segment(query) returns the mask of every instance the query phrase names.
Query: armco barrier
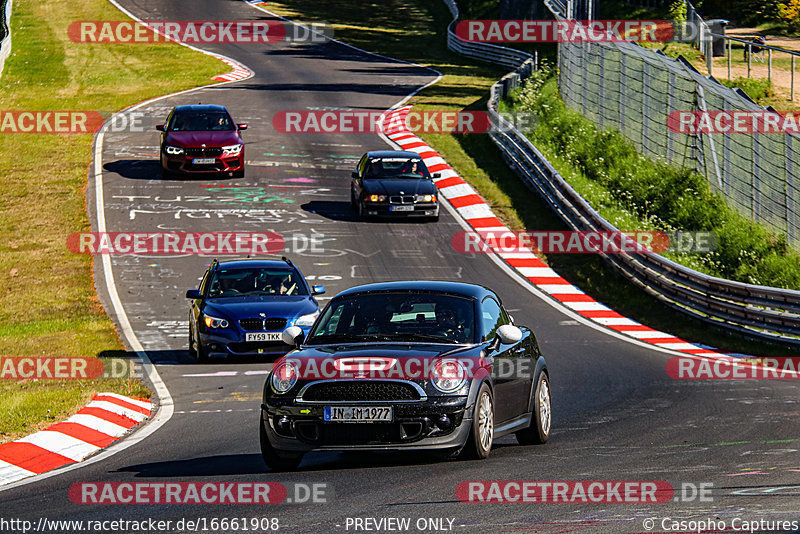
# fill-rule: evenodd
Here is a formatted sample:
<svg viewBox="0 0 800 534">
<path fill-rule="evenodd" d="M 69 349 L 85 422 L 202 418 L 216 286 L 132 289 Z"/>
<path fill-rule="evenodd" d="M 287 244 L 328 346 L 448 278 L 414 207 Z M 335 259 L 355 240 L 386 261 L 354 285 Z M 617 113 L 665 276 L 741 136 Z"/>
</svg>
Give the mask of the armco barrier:
<svg viewBox="0 0 800 534">
<path fill-rule="evenodd" d="M 10 54 L 11 46 L 10 20 L 12 5 L 12 0 L 0 0 L 0 76 L 1 76 L 5 61 Z"/>
<path fill-rule="evenodd" d="M 800 346 L 800 291 L 782 289 L 743 283 L 712 277 L 680 265 L 655 253 L 603 254 L 604 258 L 630 281 L 669 306 L 700 319 L 744 334 Z M 464 42 L 455 35 L 453 29 L 458 20 L 458 9 L 452 0 L 445 0 L 455 19 L 448 27 L 447 43 L 450 49 L 476 59 L 512 66 L 516 69 L 502 78 L 492 86 L 488 109 L 496 122 L 505 126 L 494 130 L 489 134 L 510 166 L 532 190 L 540 194 L 557 214 L 574 230 L 583 231 L 594 230 L 614 232 L 620 231 L 597 213 L 560 175 L 528 139 L 511 125 L 506 123 L 498 113 L 498 102 L 534 71 L 534 62 L 529 54 L 495 45 Z"/>
</svg>

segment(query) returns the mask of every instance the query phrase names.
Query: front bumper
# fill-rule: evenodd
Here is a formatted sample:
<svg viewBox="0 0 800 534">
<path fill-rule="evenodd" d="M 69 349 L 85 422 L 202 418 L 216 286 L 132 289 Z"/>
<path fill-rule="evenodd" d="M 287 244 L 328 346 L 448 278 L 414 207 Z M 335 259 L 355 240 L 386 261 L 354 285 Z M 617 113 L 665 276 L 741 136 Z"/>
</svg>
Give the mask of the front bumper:
<svg viewBox="0 0 800 534">
<path fill-rule="evenodd" d="M 262 407 L 262 423 L 271 444 L 276 450 L 291 451 L 355 450 L 438 450 L 460 448 L 465 444 L 471 429 L 471 413 L 467 413 L 467 396 L 451 396 L 447 397 L 430 397 L 424 401 L 409 403 L 377 403 L 383 406 L 393 406 L 394 420 L 390 423 L 348 423 L 324 421 L 324 407 L 333 403 L 296 403 L 293 399 L 271 398 Z M 337 405 L 362 406 L 366 404 L 356 402 Z M 443 416 L 447 417 L 448 424 L 443 423 Z"/>
<path fill-rule="evenodd" d="M 245 341 L 245 332 L 237 329 L 227 328 L 199 333 L 199 341 L 208 356 L 215 357 L 242 356 L 262 356 L 283 355 L 294 348 L 279 341 Z M 311 327 L 301 327 L 307 336 Z M 287 323 L 287 327 L 291 324 Z"/>
<path fill-rule="evenodd" d="M 399 205 L 393 204 L 364 202 L 363 207 L 363 213 L 368 216 L 387 217 L 436 217 L 439 213 L 439 203 L 421 203 Z M 397 211 L 397 207 L 408 207 L 413 205 L 413 211 Z"/>
<path fill-rule="evenodd" d="M 213 156 L 191 157 L 184 155 L 172 155 L 162 152 L 161 158 L 162 166 L 165 170 L 176 172 L 191 173 L 214 173 L 240 171 L 244 169 L 244 149 L 238 155 L 230 156 L 225 156 L 219 155 Z M 194 160 L 199 159 L 211 159 L 215 159 L 213 163 L 195 163 Z"/>
</svg>

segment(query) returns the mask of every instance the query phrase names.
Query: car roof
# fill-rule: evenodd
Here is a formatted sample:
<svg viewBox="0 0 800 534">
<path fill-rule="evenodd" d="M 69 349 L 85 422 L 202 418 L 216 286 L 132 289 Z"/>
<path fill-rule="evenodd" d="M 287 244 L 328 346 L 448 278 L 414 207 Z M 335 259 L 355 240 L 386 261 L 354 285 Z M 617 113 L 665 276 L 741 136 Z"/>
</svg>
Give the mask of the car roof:
<svg viewBox="0 0 800 534">
<path fill-rule="evenodd" d="M 412 292 L 416 291 L 431 292 L 438 292 L 458 295 L 472 298 L 481 299 L 486 296 L 497 296 L 492 290 L 481 285 L 449 281 L 400 281 L 372 283 L 358 286 L 347 289 L 341 292 L 336 297 L 379 292 Z"/>
<path fill-rule="evenodd" d="M 220 269 L 233 268 L 262 268 L 279 267 L 295 269 L 294 265 L 285 261 L 277 259 L 262 259 L 248 258 L 246 259 L 236 259 L 219 261 L 218 264 Z"/>
<path fill-rule="evenodd" d="M 175 106 L 174 111 L 187 112 L 185 111 L 195 112 L 222 111 L 226 112 L 228 111 L 226 107 L 221 105 L 207 104 L 197 104 L 195 105 L 181 105 Z"/>
<path fill-rule="evenodd" d="M 380 150 L 376 151 L 371 151 L 367 152 L 367 157 L 370 158 L 399 157 L 416 158 L 421 159 L 420 153 L 409 151 L 402 151 Z"/>
</svg>

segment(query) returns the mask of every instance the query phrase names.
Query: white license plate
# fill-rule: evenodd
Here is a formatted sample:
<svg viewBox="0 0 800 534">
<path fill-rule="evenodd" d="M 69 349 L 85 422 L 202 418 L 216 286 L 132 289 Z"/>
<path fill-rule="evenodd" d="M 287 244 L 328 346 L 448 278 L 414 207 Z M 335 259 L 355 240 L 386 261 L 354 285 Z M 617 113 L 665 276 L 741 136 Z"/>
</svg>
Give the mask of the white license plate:
<svg viewBox="0 0 800 534">
<path fill-rule="evenodd" d="M 414 211 L 414 206 L 392 205 L 394 206 L 390 206 L 390 210 L 392 211 L 401 212 L 409 212 Z"/>
<path fill-rule="evenodd" d="M 335 406 L 333 407 L 325 407 L 324 412 L 324 421 L 351 422 L 391 422 L 393 419 L 392 407 L 346 407 Z"/>
<path fill-rule="evenodd" d="M 216 160 L 214 159 L 216 158 L 195 158 L 191 161 L 195 164 L 214 164 Z"/>
<path fill-rule="evenodd" d="M 257 333 L 246 333 L 246 338 L 244 339 L 248 342 L 253 341 L 281 341 L 281 332 L 259 332 Z"/>
</svg>

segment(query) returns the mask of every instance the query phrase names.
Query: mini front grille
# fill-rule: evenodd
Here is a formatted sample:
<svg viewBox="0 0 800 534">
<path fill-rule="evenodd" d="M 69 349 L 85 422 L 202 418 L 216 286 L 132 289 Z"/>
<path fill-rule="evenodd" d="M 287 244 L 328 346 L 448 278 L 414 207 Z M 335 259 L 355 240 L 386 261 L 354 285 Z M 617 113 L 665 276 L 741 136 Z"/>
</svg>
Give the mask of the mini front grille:
<svg viewBox="0 0 800 534">
<path fill-rule="evenodd" d="M 186 148 L 185 151 L 187 156 L 192 157 L 219 157 L 222 153 L 222 147 L 209 147 L 207 148 Z"/>
<path fill-rule="evenodd" d="M 287 320 L 283 318 L 269 318 L 265 319 L 255 318 L 243 319 L 239 321 L 240 326 L 245 330 L 251 331 L 272 330 L 281 330 L 285 327 Z"/>
<path fill-rule="evenodd" d="M 414 204 L 414 196 L 390 196 L 389 199 L 391 204 Z"/>
<path fill-rule="evenodd" d="M 410 384 L 402 382 L 384 381 L 357 380 L 353 381 L 339 382 L 335 381 L 318 383 L 311 386 L 303 393 L 303 400 L 310 401 L 409 401 L 421 399 L 418 391 Z"/>
</svg>

